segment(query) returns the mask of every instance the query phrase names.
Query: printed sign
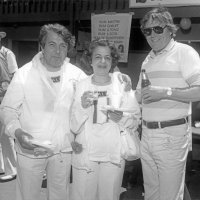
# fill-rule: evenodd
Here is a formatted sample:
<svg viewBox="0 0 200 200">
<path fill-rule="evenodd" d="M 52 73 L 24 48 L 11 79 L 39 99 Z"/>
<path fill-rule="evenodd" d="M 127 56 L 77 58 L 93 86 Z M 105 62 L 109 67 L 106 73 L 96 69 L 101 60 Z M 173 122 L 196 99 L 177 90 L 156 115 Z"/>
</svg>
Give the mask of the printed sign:
<svg viewBox="0 0 200 200">
<path fill-rule="evenodd" d="M 153 7 L 161 5 L 169 7 L 182 6 L 183 6 L 200 5 L 200 0 L 129 0 L 129 8 L 144 7 Z"/>
<path fill-rule="evenodd" d="M 99 38 L 104 39 L 108 39 L 109 41 L 114 43 L 114 44 L 118 49 L 120 54 L 120 58 L 119 62 L 127 62 L 128 58 L 129 43 L 130 33 L 132 18 L 132 14 L 130 13 L 118 13 L 120 14 L 115 13 L 113 14 L 102 14 L 94 15 L 93 13 L 91 18 L 92 24 L 92 40 Z"/>
</svg>

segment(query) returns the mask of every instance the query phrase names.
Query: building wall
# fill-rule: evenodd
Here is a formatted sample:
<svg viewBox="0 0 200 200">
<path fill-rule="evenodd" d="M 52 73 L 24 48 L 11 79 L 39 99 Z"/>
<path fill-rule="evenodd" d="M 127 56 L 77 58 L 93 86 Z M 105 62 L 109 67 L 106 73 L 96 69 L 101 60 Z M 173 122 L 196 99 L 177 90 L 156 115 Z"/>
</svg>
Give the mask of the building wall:
<svg viewBox="0 0 200 200">
<path fill-rule="evenodd" d="M 64 23 L 74 16 L 73 21 L 73 26 L 71 21 L 69 24 L 71 24 L 69 28 L 75 35 L 78 30 L 75 23 L 79 22 L 79 26 L 83 20 L 90 20 L 91 13 L 102 13 L 115 11 L 118 12 L 134 12 L 133 21 L 138 20 L 151 8 L 129 8 L 128 0 L 109 0 L 111 1 L 104 0 L 100 1 L 96 0 L 91 1 L 89 0 L 79 0 L 74 2 L 74 4 L 69 3 L 70 9 L 70 13 L 64 15 L 64 11 L 68 9 L 68 6 L 64 9 L 63 5 L 60 9 L 53 10 L 51 5 L 49 5 L 49 11 L 45 10 L 46 6 L 43 5 L 43 10 L 36 10 L 35 12 L 31 9 L 31 14 L 37 16 L 37 20 L 42 26 L 42 20 L 47 20 L 49 17 L 49 23 L 51 23 L 54 18 L 50 18 L 51 14 L 48 12 L 52 10 L 52 15 L 58 14 L 56 19 L 60 20 L 58 13 L 61 12 L 62 17 L 63 21 L 60 23 Z M 12 49 L 16 55 L 20 66 L 32 58 L 32 54 L 37 53 L 34 51 L 39 51 L 36 47 L 37 40 L 39 32 L 40 26 L 33 25 L 35 21 L 31 21 L 29 12 L 27 8 L 25 13 L 18 13 L 15 19 L 14 14 L 16 13 L 11 13 L 8 18 L 5 13 L 2 17 L 4 16 L 3 20 L 9 19 L 9 24 L 14 19 L 15 24 L 3 26 L 2 25 L 0 30 L 7 32 L 7 36 L 4 40 L 5 45 Z M 147 53 L 146 49 L 138 51 L 138 50 L 130 47 L 129 58 L 128 63 L 124 64 L 120 64 L 120 69 L 125 73 L 129 74 L 133 80 L 133 85 L 135 88 L 137 82 L 142 61 L 145 57 Z M 181 17 L 191 17 L 196 19 L 200 19 L 200 7 L 198 6 L 188 7 L 174 7 L 168 9 L 176 19 L 176 22 L 180 20 Z M 176 39 L 178 40 L 191 41 L 196 41 L 200 40 L 200 20 L 191 20 L 196 22 L 192 25 L 191 30 L 187 32 L 184 32 L 180 30 L 178 31 Z M 132 23 L 132 27 L 131 31 L 134 36 L 135 26 L 138 30 L 139 24 Z M 20 16 L 19 20 L 23 19 L 26 23 L 26 26 L 23 26 L 23 24 L 17 23 L 17 16 Z M 137 35 L 131 38 L 130 44 L 134 45 L 134 44 L 138 39 Z M 41 8 L 40 4 L 36 5 Z M 27 49 L 27 51 L 24 51 L 23 48 Z M 28 48 L 31 50 L 28 53 Z M 25 17 L 26 12 L 27 13 L 27 17 Z M 32 1 L 36 3 L 38 1 Z M 58 2 L 63 2 L 59 0 Z M 47 21 L 43 23 L 48 23 Z M 139 36 L 139 41 L 141 38 Z"/>
</svg>

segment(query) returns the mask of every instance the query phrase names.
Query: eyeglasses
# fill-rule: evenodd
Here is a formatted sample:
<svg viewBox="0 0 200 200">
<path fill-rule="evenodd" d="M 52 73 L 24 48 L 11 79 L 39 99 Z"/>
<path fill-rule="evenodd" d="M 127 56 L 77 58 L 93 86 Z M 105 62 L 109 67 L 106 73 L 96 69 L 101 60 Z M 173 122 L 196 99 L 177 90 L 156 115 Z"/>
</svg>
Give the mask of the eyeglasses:
<svg viewBox="0 0 200 200">
<path fill-rule="evenodd" d="M 141 29 L 144 35 L 146 36 L 150 36 L 152 34 L 152 30 L 157 34 L 162 34 L 164 30 L 167 26 L 163 27 L 159 26 L 156 26 L 154 27 Z"/>
</svg>

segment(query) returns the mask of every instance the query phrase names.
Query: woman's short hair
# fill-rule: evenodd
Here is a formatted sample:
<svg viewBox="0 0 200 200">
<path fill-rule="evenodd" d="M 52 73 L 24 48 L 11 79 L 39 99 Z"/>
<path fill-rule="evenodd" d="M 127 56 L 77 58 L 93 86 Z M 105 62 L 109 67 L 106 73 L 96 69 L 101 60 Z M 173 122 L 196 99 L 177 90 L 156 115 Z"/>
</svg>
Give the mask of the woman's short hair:
<svg viewBox="0 0 200 200">
<path fill-rule="evenodd" d="M 46 24 L 48 25 L 43 25 L 40 30 L 39 37 L 39 43 L 42 48 L 44 48 L 46 42 L 47 36 L 49 32 L 53 32 L 59 35 L 64 41 L 68 46 L 68 50 L 72 48 L 73 46 L 73 39 L 72 35 L 68 29 L 64 26 L 59 24 Z"/>
<path fill-rule="evenodd" d="M 171 14 L 168 10 L 167 8 L 163 7 L 160 6 L 160 7 L 155 8 L 146 13 L 144 17 L 142 18 L 141 23 L 140 21 L 141 27 L 139 28 L 144 29 L 146 24 L 149 20 L 150 19 L 155 20 L 155 19 L 161 22 L 162 23 L 164 23 L 172 33 L 172 37 L 175 37 L 176 35 L 176 33 L 178 29 L 178 27 L 174 24 L 173 19 Z"/>
<path fill-rule="evenodd" d="M 90 43 L 88 51 L 88 55 L 90 56 L 90 59 L 92 59 L 92 55 L 94 51 L 94 49 L 95 49 L 100 46 L 104 47 L 108 47 L 109 48 L 111 52 L 112 62 L 111 70 L 115 67 L 117 66 L 119 58 L 120 58 L 120 56 L 116 47 L 114 44 L 114 43 L 109 42 L 109 40 L 103 39 L 96 39 L 94 40 Z"/>
</svg>

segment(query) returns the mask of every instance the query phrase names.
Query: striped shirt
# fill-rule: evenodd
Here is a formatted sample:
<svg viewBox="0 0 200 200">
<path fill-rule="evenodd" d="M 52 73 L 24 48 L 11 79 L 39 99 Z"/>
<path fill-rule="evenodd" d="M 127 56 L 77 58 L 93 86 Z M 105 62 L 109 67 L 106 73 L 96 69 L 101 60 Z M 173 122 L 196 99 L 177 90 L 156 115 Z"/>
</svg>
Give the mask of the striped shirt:
<svg viewBox="0 0 200 200">
<path fill-rule="evenodd" d="M 150 80 L 152 86 L 156 86 L 178 88 L 183 88 L 188 87 L 194 85 L 200 85 L 200 59 L 198 54 L 193 48 L 188 45 L 177 42 L 172 39 L 165 49 L 160 52 L 159 54 L 155 55 L 153 51 L 150 52 L 144 61 L 142 65 L 142 69 L 145 69 Z M 181 118 L 187 116 L 191 114 L 191 103 L 185 103 L 177 101 L 169 100 L 166 99 L 159 101 L 148 104 L 144 104 L 142 114 L 144 120 L 149 121 L 162 121 L 176 119 Z M 137 86 L 137 90 L 140 90 L 141 86 L 141 76 Z"/>
</svg>

